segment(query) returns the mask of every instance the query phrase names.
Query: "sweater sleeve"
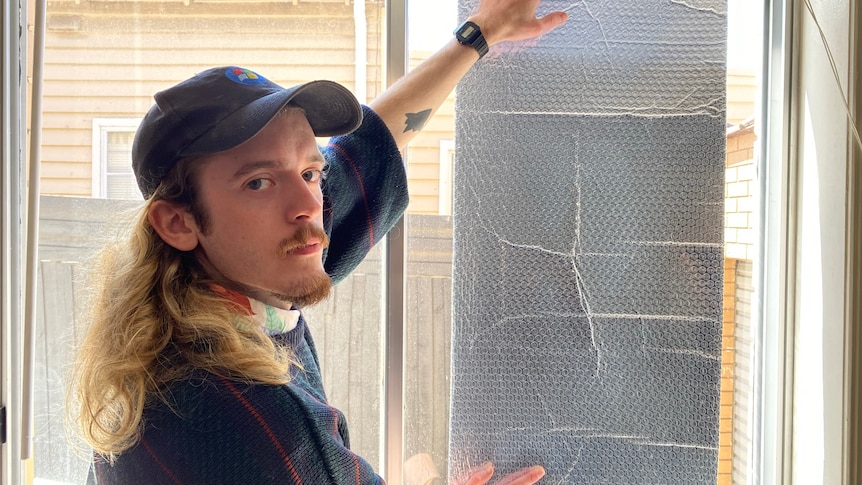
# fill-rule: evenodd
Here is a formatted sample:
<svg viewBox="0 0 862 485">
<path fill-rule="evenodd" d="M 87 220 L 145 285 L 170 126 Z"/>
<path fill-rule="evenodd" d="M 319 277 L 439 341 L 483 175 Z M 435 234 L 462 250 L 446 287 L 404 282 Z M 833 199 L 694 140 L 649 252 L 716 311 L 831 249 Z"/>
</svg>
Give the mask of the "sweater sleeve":
<svg viewBox="0 0 862 485">
<path fill-rule="evenodd" d="M 367 106 L 363 106 L 363 122 L 359 129 L 347 135 L 333 138 L 323 151 L 328 163 L 327 175 L 324 184 L 324 223 L 332 241 L 323 260 L 326 270 L 335 283 L 339 282 L 357 266 L 371 249 L 394 225 L 406 209 L 408 201 L 406 174 L 402 157 L 389 130 L 376 113 Z"/>
<path fill-rule="evenodd" d="M 271 386 L 243 384 L 209 375 L 205 380 L 191 381 L 173 391 L 174 405 L 149 412 L 144 434 L 136 446 L 121 455 L 113 465 L 97 458 L 90 477 L 96 484 L 236 484 L 240 483 L 269 484 L 294 484 L 371 485 L 384 483 L 370 465 L 346 447 L 339 432 L 344 417 L 340 412 L 322 402 L 300 385 Z"/>
</svg>

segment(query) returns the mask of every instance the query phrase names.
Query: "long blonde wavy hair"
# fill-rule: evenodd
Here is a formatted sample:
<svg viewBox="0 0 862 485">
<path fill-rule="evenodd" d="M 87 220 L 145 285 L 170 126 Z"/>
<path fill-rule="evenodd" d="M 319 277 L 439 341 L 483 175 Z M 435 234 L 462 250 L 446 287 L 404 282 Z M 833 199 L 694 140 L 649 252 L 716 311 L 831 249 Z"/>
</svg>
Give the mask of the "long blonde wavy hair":
<svg viewBox="0 0 862 485">
<path fill-rule="evenodd" d="M 158 399 L 167 403 L 164 392 L 171 384 L 188 376 L 198 368 L 232 379 L 267 384 L 285 384 L 289 379 L 288 368 L 294 363 L 288 350 L 275 345 L 248 317 L 239 316 L 230 302 L 212 290 L 213 281 L 202 270 L 193 252 L 181 252 L 163 242 L 148 221 L 147 213 L 153 201 L 161 199 L 187 207 L 202 227 L 206 225 L 206 211 L 196 203 L 193 176 L 196 160 L 181 160 L 174 167 L 138 215 L 133 229 L 120 244 L 107 244 L 97 257 L 90 271 L 92 288 L 90 324 L 76 354 L 69 393 L 69 411 L 79 434 L 95 451 L 111 460 L 137 442 L 143 429 L 142 415 L 146 407 Z"/>
</svg>

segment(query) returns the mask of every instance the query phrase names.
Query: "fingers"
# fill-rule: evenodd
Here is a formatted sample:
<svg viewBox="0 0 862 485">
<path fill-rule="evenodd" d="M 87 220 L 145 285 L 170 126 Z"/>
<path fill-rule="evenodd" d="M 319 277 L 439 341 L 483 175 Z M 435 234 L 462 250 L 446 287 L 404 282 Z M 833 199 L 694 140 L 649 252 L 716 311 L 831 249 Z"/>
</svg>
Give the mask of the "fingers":
<svg viewBox="0 0 862 485">
<path fill-rule="evenodd" d="M 523 40 L 536 38 L 558 27 L 563 24 L 568 20 L 568 16 L 565 12 L 557 11 L 548 14 L 540 18 L 532 18 L 525 22 L 519 29 L 511 34 L 508 40 Z"/>
<path fill-rule="evenodd" d="M 540 18 L 536 18 L 536 8 L 539 1 L 507 0 L 484 0 L 471 19 L 479 25 L 489 44 L 493 45 L 500 42 L 523 40 L 537 37 L 565 23 L 568 19 L 568 15 L 562 11 L 557 11 L 549 13 Z"/>
<path fill-rule="evenodd" d="M 525 468 L 508 475 L 495 484 L 497 485 L 532 485 L 541 479 L 545 474 L 544 468 L 540 466 L 535 466 L 531 467 Z"/>
<path fill-rule="evenodd" d="M 567 22 L 568 18 L 568 13 L 561 11 L 556 11 L 548 14 L 541 18 L 537 19 L 541 27 L 541 33 L 543 34 L 552 30 Z"/>
<path fill-rule="evenodd" d="M 474 469 L 469 471 L 469 475 L 466 481 L 462 481 L 456 482 L 456 485 L 485 485 L 492 476 L 494 472 L 493 463 L 487 462 L 482 465 Z"/>
<path fill-rule="evenodd" d="M 499 480 L 495 485 L 531 485 L 539 481 L 545 474 L 544 468 L 540 466 L 534 466 L 519 470 L 508 475 Z M 456 480 L 449 485 L 486 485 L 493 475 L 494 468 L 492 463 L 488 462 L 470 471 L 466 480 Z"/>
</svg>

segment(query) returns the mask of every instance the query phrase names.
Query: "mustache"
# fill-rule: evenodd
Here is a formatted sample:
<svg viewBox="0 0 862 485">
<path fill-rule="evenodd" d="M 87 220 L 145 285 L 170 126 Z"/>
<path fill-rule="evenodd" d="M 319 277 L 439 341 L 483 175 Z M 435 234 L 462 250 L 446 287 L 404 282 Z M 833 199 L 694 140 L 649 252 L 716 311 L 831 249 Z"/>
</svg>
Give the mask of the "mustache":
<svg viewBox="0 0 862 485">
<path fill-rule="evenodd" d="M 324 248 L 329 247 L 329 238 L 325 231 L 320 227 L 312 224 L 300 226 L 292 237 L 283 239 L 278 246 L 279 253 L 282 257 L 293 251 L 307 246 L 311 243 L 318 243 Z"/>
</svg>

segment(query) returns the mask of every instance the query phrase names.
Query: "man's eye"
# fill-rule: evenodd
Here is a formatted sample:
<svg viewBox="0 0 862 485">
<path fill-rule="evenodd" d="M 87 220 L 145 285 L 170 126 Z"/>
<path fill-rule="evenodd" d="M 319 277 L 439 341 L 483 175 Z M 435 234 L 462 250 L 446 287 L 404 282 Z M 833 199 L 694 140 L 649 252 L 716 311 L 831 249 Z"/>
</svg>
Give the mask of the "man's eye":
<svg viewBox="0 0 862 485">
<path fill-rule="evenodd" d="M 256 179 L 249 181 L 246 185 L 247 188 L 254 191 L 258 191 L 270 187 L 272 184 L 271 180 L 261 178 L 260 179 Z"/>
<path fill-rule="evenodd" d="M 317 182 L 321 179 L 321 175 L 322 171 L 320 170 L 310 170 L 303 172 L 302 177 L 308 182 Z"/>
</svg>

